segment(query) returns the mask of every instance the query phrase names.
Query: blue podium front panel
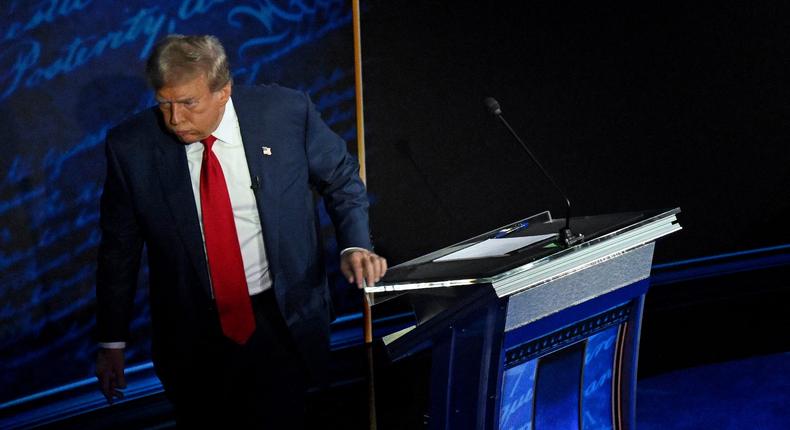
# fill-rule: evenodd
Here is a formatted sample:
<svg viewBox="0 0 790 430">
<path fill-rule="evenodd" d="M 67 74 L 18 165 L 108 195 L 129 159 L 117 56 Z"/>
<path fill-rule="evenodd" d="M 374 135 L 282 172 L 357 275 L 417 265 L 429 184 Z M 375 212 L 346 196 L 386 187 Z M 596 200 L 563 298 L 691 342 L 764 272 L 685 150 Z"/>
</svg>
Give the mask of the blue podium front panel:
<svg viewBox="0 0 790 430">
<path fill-rule="evenodd" d="M 579 414 L 571 411 L 578 411 L 580 402 L 580 389 L 583 369 L 584 343 L 580 342 L 562 349 L 539 359 L 536 381 L 533 423 L 536 430 L 552 429 L 559 430 L 579 430 Z"/>
<path fill-rule="evenodd" d="M 582 401 L 581 406 L 582 428 L 586 430 L 608 430 L 613 428 L 614 411 L 612 410 L 613 380 L 613 368 L 615 361 L 615 355 L 616 345 L 620 330 L 618 326 L 613 326 L 606 330 L 591 336 L 586 342 L 584 362 L 584 373 L 582 385 Z"/>
<path fill-rule="evenodd" d="M 502 400 L 499 421 L 501 430 L 518 430 L 523 429 L 528 430 L 532 429 L 533 410 L 536 374 L 538 359 L 534 359 L 506 370 L 503 375 L 502 392 Z"/>
<path fill-rule="evenodd" d="M 615 358 L 616 345 L 620 330 L 618 326 L 613 326 L 574 345 L 541 358 L 536 358 L 507 369 L 503 373 L 499 430 L 527 430 L 544 428 L 598 430 L 613 429 L 612 393 L 612 369 Z M 567 413 L 579 409 L 580 413 Z"/>
<path fill-rule="evenodd" d="M 628 345 L 626 328 L 640 314 L 634 310 L 642 303 L 639 299 L 613 307 L 556 330 L 537 336 L 526 336 L 522 333 L 509 333 L 510 339 L 505 340 L 504 362 L 499 395 L 500 402 L 497 428 L 501 430 L 539 430 L 546 429 L 603 430 L 622 428 L 614 406 L 621 398 L 620 393 L 629 387 L 622 386 L 617 376 L 623 372 L 623 366 L 630 367 L 636 363 L 625 363 L 617 357 L 633 345 Z M 519 339 L 520 343 L 514 343 L 512 339 Z"/>
</svg>

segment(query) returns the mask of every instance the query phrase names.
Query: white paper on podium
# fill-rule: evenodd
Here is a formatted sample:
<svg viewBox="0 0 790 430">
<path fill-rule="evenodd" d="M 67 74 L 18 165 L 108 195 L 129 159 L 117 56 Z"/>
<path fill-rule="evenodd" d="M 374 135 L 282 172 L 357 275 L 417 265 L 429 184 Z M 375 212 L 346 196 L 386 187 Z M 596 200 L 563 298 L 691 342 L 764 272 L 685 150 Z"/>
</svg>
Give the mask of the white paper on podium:
<svg viewBox="0 0 790 430">
<path fill-rule="evenodd" d="M 508 238 L 498 238 L 488 239 L 460 250 L 441 257 L 434 260 L 436 262 L 448 261 L 464 259 L 472 259 L 501 256 L 504 256 L 513 251 L 558 235 L 555 233 L 542 235 Z"/>
</svg>

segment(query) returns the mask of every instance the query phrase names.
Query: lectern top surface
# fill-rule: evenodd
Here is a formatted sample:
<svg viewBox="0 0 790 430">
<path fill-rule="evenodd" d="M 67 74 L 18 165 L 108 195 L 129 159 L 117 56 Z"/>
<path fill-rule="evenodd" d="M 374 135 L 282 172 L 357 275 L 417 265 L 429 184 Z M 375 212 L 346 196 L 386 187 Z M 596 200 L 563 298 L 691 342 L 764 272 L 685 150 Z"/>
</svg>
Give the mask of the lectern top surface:
<svg viewBox="0 0 790 430">
<path fill-rule="evenodd" d="M 545 235 L 558 232 L 565 224 L 565 219 L 552 219 L 548 213 L 543 213 L 500 228 L 449 247 L 409 261 L 389 269 L 386 275 L 377 286 L 391 284 L 425 283 L 446 281 L 490 278 L 510 270 L 553 255 L 570 251 L 559 247 L 556 236 L 507 253 L 502 255 L 480 258 L 440 261 L 435 260 L 447 255 L 489 239 L 501 236 L 504 231 L 508 238 Z M 610 214 L 572 218 L 571 227 L 574 233 L 584 234 L 584 241 L 570 249 L 581 248 L 593 243 L 619 235 L 652 220 L 671 216 L 679 212 L 679 209 L 672 209 Z"/>
</svg>

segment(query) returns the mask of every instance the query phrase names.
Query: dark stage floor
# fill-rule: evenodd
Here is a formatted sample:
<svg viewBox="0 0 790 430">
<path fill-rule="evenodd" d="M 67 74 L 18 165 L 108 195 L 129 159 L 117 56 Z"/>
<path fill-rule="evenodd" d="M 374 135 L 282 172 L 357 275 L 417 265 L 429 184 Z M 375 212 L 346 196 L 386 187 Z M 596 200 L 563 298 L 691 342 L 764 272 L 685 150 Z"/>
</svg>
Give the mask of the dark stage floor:
<svg viewBox="0 0 790 430">
<path fill-rule="evenodd" d="M 758 429 L 765 430 L 790 428 L 790 352 L 678 370 L 640 380 L 638 388 L 638 426 L 640 430 L 663 429 Z M 42 427 L 50 429 L 167 429 L 175 427 L 169 406 L 160 393 L 98 409 L 93 412 Z M 367 382 L 353 379 L 321 393 L 313 393 L 311 404 L 313 415 L 312 428 L 335 429 L 367 429 Z M 401 372 L 428 371 L 421 368 L 428 362 L 417 360 L 388 374 L 377 375 L 378 395 L 378 429 L 401 429 L 424 428 L 425 417 L 421 415 L 419 405 L 424 399 L 402 398 L 398 402 L 391 394 L 395 391 L 417 392 L 428 388 L 401 385 L 404 376 Z"/>
</svg>

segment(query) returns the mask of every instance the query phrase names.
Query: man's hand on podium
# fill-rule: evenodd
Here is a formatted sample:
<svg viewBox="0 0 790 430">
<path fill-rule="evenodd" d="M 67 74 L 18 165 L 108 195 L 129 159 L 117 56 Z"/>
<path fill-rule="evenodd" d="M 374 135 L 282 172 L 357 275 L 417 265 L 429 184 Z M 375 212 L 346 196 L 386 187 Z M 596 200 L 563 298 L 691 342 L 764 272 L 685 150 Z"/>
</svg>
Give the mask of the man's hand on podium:
<svg viewBox="0 0 790 430">
<path fill-rule="evenodd" d="M 356 283 L 358 288 L 362 289 L 365 285 L 373 286 L 383 277 L 387 269 L 386 259 L 370 251 L 359 248 L 353 248 L 342 254 L 340 268 L 349 283 Z"/>
</svg>

